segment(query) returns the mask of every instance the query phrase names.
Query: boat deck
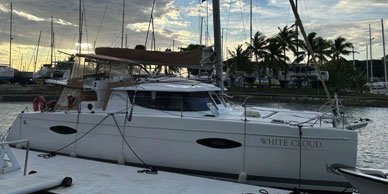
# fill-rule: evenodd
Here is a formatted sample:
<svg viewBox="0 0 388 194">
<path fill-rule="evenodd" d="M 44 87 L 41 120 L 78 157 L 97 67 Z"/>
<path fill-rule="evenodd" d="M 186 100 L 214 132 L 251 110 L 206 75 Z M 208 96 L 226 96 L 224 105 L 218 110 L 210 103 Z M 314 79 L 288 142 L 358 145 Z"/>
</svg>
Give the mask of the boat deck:
<svg viewBox="0 0 388 194">
<path fill-rule="evenodd" d="M 68 177 L 73 178 L 73 185 L 70 187 L 58 187 L 50 189 L 49 192 L 56 193 L 145 193 L 149 194 L 172 193 L 191 193 L 195 194 L 200 193 L 207 193 L 211 194 L 218 193 L 228 194 L 255 193 L 260 193 L 259 190 L 264 189 L 270 194 L 284 194 L 290 192 L 274 189 L 223 181 L 160 171 L 156 174 L 138 173 L 141 168 L 101 162 L 89 160 L 58 155 L 48 159 L 38 157 L 39 152 L 30 151 L 28 161 L 27 172 L 34 170 L 37 174 L 26 176 L 36 176 L 53 177 L 53 179 Z M 0 176 L 0 185 L 7 184 L 7 180 L 18 179 L 23 179 L 23 164 L 25 156 L 25 150 L 12 148 L 12 151 L 16 157 L 22 169 L 18 171 Z M 20 181 L 20 185 L 15 184 L 19 189 L 25 185 L 25 181 Z M 35 180 L 30 182 L 37 182 Z"/>
</svg>

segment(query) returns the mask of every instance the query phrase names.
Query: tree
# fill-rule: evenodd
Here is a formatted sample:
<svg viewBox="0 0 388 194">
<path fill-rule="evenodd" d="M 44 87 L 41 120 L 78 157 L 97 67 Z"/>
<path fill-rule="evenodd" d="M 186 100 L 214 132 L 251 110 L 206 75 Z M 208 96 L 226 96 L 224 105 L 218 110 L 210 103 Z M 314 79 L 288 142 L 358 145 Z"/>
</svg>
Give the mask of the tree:
<svg viewBox="0 0 388 194">
<path fill-rule="evenodd" d="M 265 49 L 266 49 L 266 54 L 264 57 L 264 61 L 270 69 L 274 70 L 276 70 L 272 72 L 277 72 L 277 68 L 279 67 L 285 70 L 286 74 L 288 70 L 288 66 L 287 62 L 289 59 L 284 53 L 282 47 L 283 46 L 279 43 L 277 38 L 275 37 L 276 38 L 271 38 L 267 40 L 268 44 Z M 269 77 L 269 83 L 271 86 L 271 77 Z"/>
<path fill-rule="evenodd" d="M 324 61 L 325 62 L 329 62 L 328 61 L 327 57 L 330 57 L 331 53 L 331 48 L 332 42 L 321 37 L 317 37 L 316 41 L 314 42 L 314 46 L 315 50 L 314 51 L 315 55 L 312 57 L 315 57 L 316 61 L 320 62 L 319 63 L 319 65 L 322 65 Z"/>
<path fill-rule="evenodd" d="M 297 54 L 296 47 L 298 46 L 298 42 L 295 37 L 296 37 L 295 35 L 296 33 L 292 29 L 293 26 L 287 27 L 289 26 L 286 26 L 282 28 L 278 27 L 279 31 L 279 32 L 275 38 L 276 41 L 280 48 L 283 52 L 283 56 L 286 56 L 286 52 L 288 51 L 292 51 L 295 56 Z M 290 59 L 288 58 L 286 59 L 288 60 Z M 283 58 L 285 59 L 287 58 Z"/>
<path fill-rule="evenodd" d="M 267 56 L 266 47 L 268 43 L 264 34 L 263 34 L 259 31 L 257 31 L 252 39 L 252 44 L 248 43 L 247 52 L 254 56 L 257 66 L 257 71 L 259 75 L 262 69 L 263 68 L 259 66 L 259 61 L 260 57 L 262 60 L 266 54 Z"/>
<path fill-rule="evenodd" d="M 227 64 L 228 64 L 231 77 L 234 77 L 241 76 L 243 73 L 245 77 L 246 76 L 250 77 L 251 75 L 254 71 L 254 67 L 253 63 L 249 60 L 249 55 L 250 53 L 242 48 L 242 45 L 238 45 L 235 51 L 228 51 L 232 58 L 228 60 Z M 249 78 L 247 81 L 251 87 L 253 87 L 254 79 L 251 83 Z"/>
<path fill-rule="evenodd" d="M 341 36 L 340 36 L 336 38 L 331 46 L 332 58 L 335 62 L 337 65 L 337 69 L 339 69 L 339 65 L 340 59 L 344 59 L 343 58 L 341 55 L 348 55 L 352 53 L 351 48 L 353 47 L 352 43 L 348 42 L 347 42 L 345 38 Z M 348 50 L 349 49 L 351 50 Z"/>
<path fill-rule="evenodd" d="M 230 64 L 229 69 L 230 67 L 230 73 L 235 74 L 236 72 L 240 72 L 242 71 L 248 74 L 252 74 L 254 70 L 249 59 L 249 53 L 248 51 L 243 49 L 242 46 L 243 45 L 238 45 L 236 49 L 235 47 L 235 51 L 228 51 L 232 58 L 229 60 Z"/>
<path fill-rule="evenodd" d="M 248 46 L 247 51 L 254 55 L 255 57 L 255 61 L 258 62 L 260 57 L 261 58 L 262 58 L 267 54 L 266 49 L 267 43 L 265 35 L 263 34 L 259 31 L 257 31 L 252 39 L 252 44 L 248 44 Z"/>
</svg>

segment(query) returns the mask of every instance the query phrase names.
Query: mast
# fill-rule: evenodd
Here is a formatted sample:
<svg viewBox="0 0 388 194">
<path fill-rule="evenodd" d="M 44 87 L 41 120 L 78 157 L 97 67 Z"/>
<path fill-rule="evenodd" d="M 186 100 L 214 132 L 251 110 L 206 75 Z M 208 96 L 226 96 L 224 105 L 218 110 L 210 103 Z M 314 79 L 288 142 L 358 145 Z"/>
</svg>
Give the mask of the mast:
<svg viewBox="0 0 388 194">
<path fill-rule="evenodd" d="M 298 38 L 299 34 L 299 30 L 298 25 L 295 25 L 295 29 L 296 43 L 297 43 L 296 46 L 296 56 L 298 59 L 299 55 L 299 40 Z M 295 3 L 296 8 L 296 12 L 298 12 L 298 0 L 296 0 L 296 5 Z"/>
<path fill-rule="evenodd" d="M 373 65 L 372 50 L 372 40 L 373 38 L 371 36 L 371 28 L 369 23 L 369 36 L 370 48 L 369 46 L 370 52 L 370 66 L 371 70 L 370 68 L 371 81 L 373 82 Z"/>
<path fill-rule="evenodd" d="M 53 16 L 51 16 L 51 43 L 50 47 L 51 55 L 50 53 L 51 63 L 50 63 L 52 66 L 53 62 L 54 46 L 54 37 L 53 22 Z M 39 38 L 40 40 L 40 37 Z"/>
<path fill-rule="evenodd" d="M 9 40 L 10 42 L 9 47 L 10 45 L 9 50 L 9 67 L 13 66 L 12 65 L 12 39 L 13 41 L 12 32 L 12 18 L 13 10 L 12 3 L 11 1 L 10 8 L 10 35 Z"/>
<path fill-rule="evenodd" d="M 125 48 L 128 48 L 128 34 L 125 34 Z"/>
<path fill-rule="evenodd" d="M 222 54 L 221 45 L 220 18 L 219 0 L 213 0 L 213 13 L 214 33 L 214 45 L 216 56 L 216 68 L 217 82 L 217 86 L 221 88 L 221 95 L 225 94 L 224 93 L 224 88 L 222 72 Z"/>
<path fill-rule="evenodd" d="M 203 24 L 202 7 L 202 2 L 203 4 L 204 0 L 199 0 L 200 6 L 199 11 L 200 9 L 200 30 L 199 43 L 200 47 L 202 44 Z"/>
<path fill-rule="evenodd" d="M 352 49 L 353 63 L 353 69 L 355 69 L 355 54 L 354 47 L 352 44 Z"/>
<path fill-rule="evenodd" d="M 369 67 L 368 52 L 368 44 L 366 44 L 366 73 L 368 79 L 369 77 Z"/>
<path fill-rule="evenodd" d="M 83 19 L 82 6 L 82 0 L 79 0 L 79 39 L 78 43 L 79 43 L 78 53 L 81 54 L 81 50 L 82 38 L 82 29 L 83 21 L 82 23 Z"/>
<path fill-rule="evenodd" d="M 310 44 L 307 37 L 306 33 L 304 29 L 299 15 L 296 9 L 296 7 L 293 0 L 289 0 L 290 4 L 291 4 L 292 10 L 295 16 L 298 27 L 299 25 L 300 31 L 306 43 L 308 50 L 311 54 L 315 54 L 314 53 Z M 327 98 L 332 104 L 334 109 L 335 106 L 332 100 L 331 99 L 330 94 L 328 90 L 325 82 L 323 78 L 318 64 L 315 58 L 313 56 L 313 61 L 316 66 L 316 67 L 319 77 L 320 80 L 324 89 Z"/>
<path fill-rule="evenodd" d="M 252 45 L 252 36 L 253 38 L 252 31 L 252 0 L 250 0 L 250 45 Z"/>
<path fill-rule="evenodd" d="M 151 22 L 153 22 L 153 13 L 155 5 L 155 0 L 153 0 L 153 2 L 151 12 L 150 18 L 148 26 L 147 35 L 146 33 L 146 38 L 144 46 L 147 47 L 147 44 L 149 33 L 151 26 Z M 151 46 L 152 48 L 152 43 Z"/>
<path fill-rule="evenodd" d="M 122 24 L 121 39 L 121 48 L 124 48 L 124 31 L 125 15 L 125 0 L 123 0 L 123 4 L 122 19 Z"/>
<path fill-rule="evenodd" d="M 382 32 L 383 48 L 384 68 L 385 82 L 387 82 L 388 81 L 387 76 L 387 61 L 386 57 L 385 44 L 384 26 L 384 21 L 385 20 L 381 19 L 382 28 Z"/>
<path fill-rule="evenodd" d="M 40 31 L 37 45 L 37 49 L 34 63 L 34 67 L 33 72 L 37 71 L 36 70 L 37 58 L 38 58 L 39 50 L 39 49 L 41 37 L 42 31 L 41 29 Z"/>
</svg>

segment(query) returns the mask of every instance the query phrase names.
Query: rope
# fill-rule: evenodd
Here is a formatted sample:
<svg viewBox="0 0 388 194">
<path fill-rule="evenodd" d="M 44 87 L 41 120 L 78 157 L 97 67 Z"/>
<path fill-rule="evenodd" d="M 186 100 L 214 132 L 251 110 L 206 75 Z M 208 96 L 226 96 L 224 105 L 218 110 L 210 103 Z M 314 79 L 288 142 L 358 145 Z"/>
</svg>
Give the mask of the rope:
<svg viewBox="0 0 388 194">
<path fill-rule="evenodd" d="M 134 150 L 126 139 L 120 128 L 114 115 L 114 113 L 113 113 L 106 115 L 102 120 L 95 125 L 84 134 L 78 138 L 74 141 L 54 151 L 47 153 L 43 154 L 39 154 L 38 157 L 43 157 L 44 159 L 48 159 L 52 157 L 56 156 L 56 153 L 72 145 L 80 140 L 87 135 L 103 122 L 105 120 L 109 117 L 112 116 L 112 117 L 117 128 L 120 134 L 128 148 L 130 149 L 135 156 L 142 164 L 142 165 L 146 167 L 148 169 L 139 170 L 138 173 L 140 173 L 153 174 L 153 175 L 157 174 L 158 170 L 158 169 L 147 164 L 141 158 Z"/>
<path fill-rule="evenodd" d="M 119 132 L 121 136 L 125 142 L 127 146 L 132 152 L 135 156 L 144 166 L 148 166 L 139 156 L 133 149 L 129 144 L 124 135 L 120 129 L 120 128 L 114 115 L 115 114 L 110 114 L 110 117 L 111 115 Z"/>
</svg>

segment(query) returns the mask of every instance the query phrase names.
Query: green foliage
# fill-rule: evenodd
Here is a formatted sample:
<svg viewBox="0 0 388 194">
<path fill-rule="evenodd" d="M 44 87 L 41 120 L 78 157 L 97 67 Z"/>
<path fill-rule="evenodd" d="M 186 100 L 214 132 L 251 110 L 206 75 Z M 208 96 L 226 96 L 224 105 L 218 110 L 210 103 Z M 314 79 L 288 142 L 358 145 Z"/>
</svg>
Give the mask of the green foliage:
<svg viewBox="0 0 388 194">
<path fill-rule="evenodd" d="M 363 88 L 367 81 L 366 73 L 365 72 L 358 69 L 354 69 L 352 63 L 343 59 L 340 60 L 335 62 L 333 61 L 328 63 L 323 66 L 322 65 L 322 70 L 328 71 L 330 76 L 330 78 L 328 82 L 327 83 L 330 90 L 340 92 L 345 90 L 346 89 L 354 89 L 355 92 L 362 92 Z"/>
<path fill-rule="evenodd" d="M 238 47 L 234 50 L 236 51 L 229 51 L 229 54 L 233 57 L 227 61 L 230 72 L 232 75 L 236 75 L 237 72 L 244 72 L 249 75 L 253 73 L 254 71 L 254 65 L 249 59 L 249 52 L 248 52 L 242 48 L 242 45 L 238 45 Z"/>
<path fill-rule="evenodd" d="M 186 48 L 182 47 L 180 47 L 180 50 L 183 51 L 192 51 L 200 48 L 204 48 L 205 47 L 204 45 L 194 44 L 189 44 Z"/>
</svg>

